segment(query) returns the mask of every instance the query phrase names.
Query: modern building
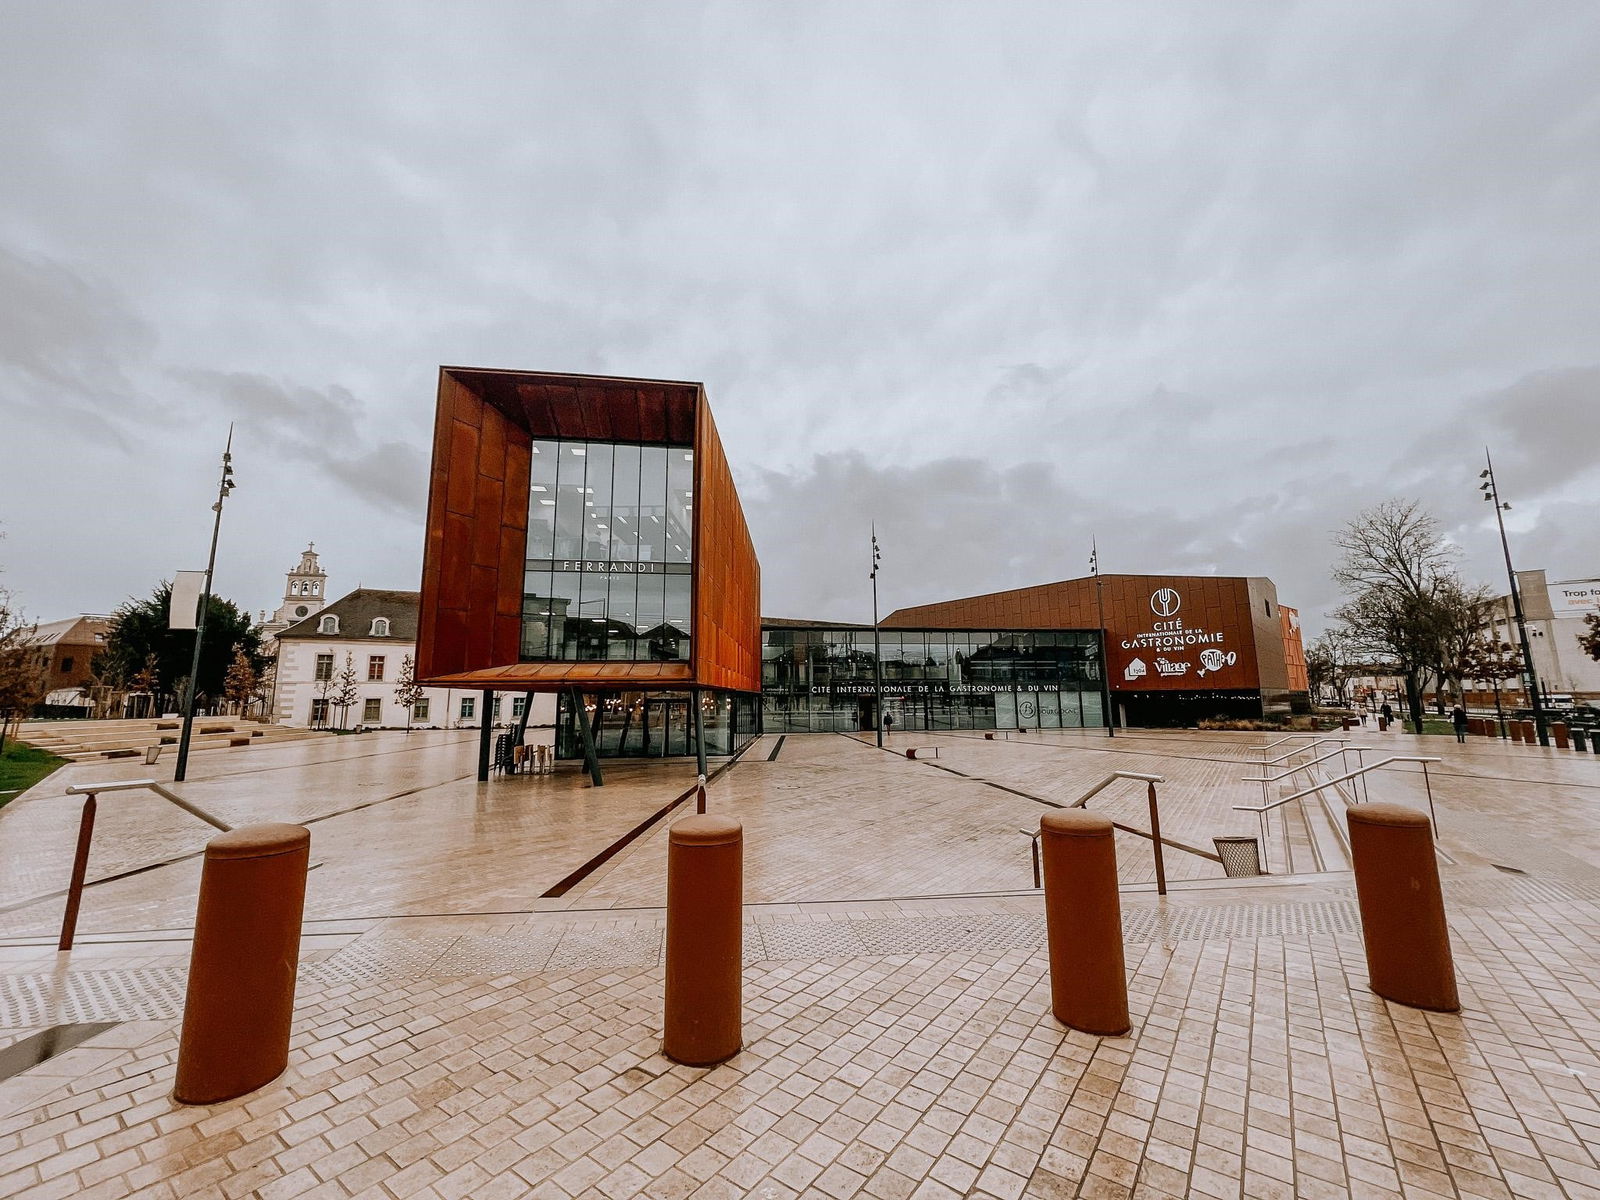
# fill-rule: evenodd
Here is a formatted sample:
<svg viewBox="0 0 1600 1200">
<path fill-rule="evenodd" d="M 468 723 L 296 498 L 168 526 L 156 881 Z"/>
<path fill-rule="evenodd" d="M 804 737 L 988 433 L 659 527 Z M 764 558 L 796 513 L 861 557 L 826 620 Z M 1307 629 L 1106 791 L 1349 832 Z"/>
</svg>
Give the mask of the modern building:
<svg viewBox="0 0 1600 1200">
<path fill-rule="evenodd" d="M 1273 581 L 1260 577 L 1101 575 L 899 609 L 880 622 L 884 707 L 901 729 L 927 729 L 1094 726 L 1106 723 L 1103 695 L 1109 694 L 1112 720 L 1119 725 L 1182 725 L 1210 717 L 1258 717 L 1304 709 L 1309 703 L 1298 612 L 1279 606 Z M 874 635 L 871 627 L 769 619 L 763 622 L 763 708 L 768 730 L 874 728 Z"/>
<path fill-rule="evenodd" d="M 273 720 L 280 724 L 308 728 L 480 728 L 486 710 L 491 724 L 521 721 L 527 697 L 492 698 L 486 707 L 479 691 L 425 687 L 410 714 L 396 695 L 407 658 L 415 662 L 419 594 L 414 591 L 360 588 L 330 603 L 319 603 L 317 611 L 278 633 Z M 536 707 L 530 712 L 530 724 L 549 726 L 553 720 L 553 706 Z M 349 705 L 338 704 L 346 688 L 339 677 L 348 671 L 353 677 Z"/>
<path fill-rule="evenodd" d="M 1180 725 L 1215 716 L 1250 717 L 1287 713 L 1307 703 L 1304 675 L 1292 680 L 1289 667 L 1292 655 L 1304 666 L 1297 619 L 1291 627 L 1282 616 L 1274 583 L 1265 577 L 1186 576 L 1105 574 L 901 609 L 884 620 L 885 627 L 1039 631 L 1105 628 L 1108 681 L 1114 719 L 1118 725 Z"/>
<path fill-rule="evenodd" d="M 450 367 L 440 371 L 419 616 L 418 677 L 435 688 L 556 695 L 557 754 L 584 758 L 597 778 L 602 757 L 729 754 L 760 732 L 759 566 L 702 384 Z M 487 740 L 479 774 L 487 771 Z"/>
<path fill-rule="evenodd" d="M 1586 653 L 1577 640 L 1591 630 L 1585 618 L 1600 614 L 1600 578 L 1547 581 L 1546 570 L 1517 571 L 1517 585 L 1522 603 L 1532 660 L 1541 688 L 1546 696 L 1570 696 L 1577 700 L 1600 700 L 1600 663 Z M 1496 597 L 1493 608 L 1494 638 L 1516 648 L 1520 646 L 1511 598 L 1508 594 Z M 1519 680 L 1502 683 L 1503 698 L 1509 703 L 1525 704 L 1528 700 Z"/>
</svg>

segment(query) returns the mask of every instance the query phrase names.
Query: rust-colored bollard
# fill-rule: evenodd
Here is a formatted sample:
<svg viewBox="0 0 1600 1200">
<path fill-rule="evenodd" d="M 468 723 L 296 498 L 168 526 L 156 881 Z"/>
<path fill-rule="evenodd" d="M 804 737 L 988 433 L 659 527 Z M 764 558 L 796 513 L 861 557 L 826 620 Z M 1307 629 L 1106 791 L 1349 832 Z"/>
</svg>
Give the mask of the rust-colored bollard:
<svg viewBox="0 0 1600 1200">
<path fill-rule="evenodd" d="M 282 1073 L 287 1066 L 310 843 L 310 830 L 290 823 L 243 826 L 212 839 L 206 846 L 173 1097 L 183 1103 L 209 1105 L 257 1090 Z"/>
<path fill-rule="evenodd" d="M 1052 1004 L 1056 1019 L 1069 1027 L 1092 1034 L 1118 1037 L 1130 1030 L 1113 825 L 1107 817 L 1068 808 L 1047 813 L 1040 820 Z"/>
<path fill-rule="evenodd" d="M 1535 722 L 1531 720 L 1525 720 L 1521 722 L 1522 728 L 1522 739 L 1524 743 L 1530 745 L 1537 744 L 1537 730 Z"/>
<path fill-rule="evenodd" d="M 993 732 L 987 732 L 983 735 L 985 740 L 995 740 L 995 736 Z"/>
<path fill-rule="evenodd" d="M 1549 728 L 1555 747 L 1559 749 L 1569 749 L 1569 737 L 1568 726 L 1563 722 L 1553 722 Z"/>
<path fill-rule="evenodd" d="M 905 752 L 905 757 L 910 760 L 915 760 L 917 756 L 916 748 L 907 748 Z"/>
<path fill-rule="evenodd" d="M 674 823 L 669 834 L 665 960 L 665 1007 L 663 1053 L 674 1061 L 691 1066 L 709 1066 L 734 1056 L 742 1047 L 742 825 L 731 818 L 709 815 L 689 817 Z"/>
<path fill-rule="evenodd" d="M 1351 722 L 1349 717 L 1343 717 L 1341 720 L 1341 728 L 1342 732 L 1349 732 L 1351 727 Z"/>
<path fill-rule="evenodd" d="M 1346 810 L 1352 859 L 1372 990 L 1386 999 L 1420 1009 L 1453 1012 L 1460 1008 L 1430 820 L 1425 813 L 1399 805 L 1370 802 Z"/>
<path fill-rule="evenodd" d="M 1507 723 L 1511 742 L 1520 743 L 1523 741 L 1523 726 L 1521 721 L 1517 720 L 1513 720 Z"/>
<path fill-rule="evenodd" d="M 1386 732 L 1389 724 L 1389 719 L 1381 716 L 1378 719 L 1378 728 L 1380 732 Z"/>
</svg>

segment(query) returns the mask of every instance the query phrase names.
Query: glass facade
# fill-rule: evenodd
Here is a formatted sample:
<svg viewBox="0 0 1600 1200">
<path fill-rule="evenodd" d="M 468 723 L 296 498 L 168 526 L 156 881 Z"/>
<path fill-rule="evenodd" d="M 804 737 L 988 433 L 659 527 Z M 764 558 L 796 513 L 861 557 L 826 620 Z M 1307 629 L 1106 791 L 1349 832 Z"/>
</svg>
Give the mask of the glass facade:
<svg viewBox="0 0 1600 1200">
<path fill-rule="evenodd" d="M 898 729 L 914 730 L 1077 727 L 1103 725 L 1099 634 L 1094 631 L 963 631 L 880 630 L 884 707 Z M 853 731 L 875 727 L 874 638 L 872 629 L 817 626 L 805 628 L 766 627 L 762 630 L 764 732 Z"/>
<path fill-rule="evenodd" d="M 523 596 L 521 660 L 687 661 L 691 644 L 693 453 L 690 447 L 537 439 L 532 442 L 528 525 Z"/>
<path fill-rule="evenodd" d="M 639 758 L 695 755 L 694 694 L 688 691 L 654 691 L 581 695 L 582 713 L 599 758 Z M 730 756 L 760 732 L 759 700 L 755 695 L 705 689 L 699 693 L 700 719 L 707 756 Z M 557 758 L 584 758 L 583 736 L 570 692 L 559 696 L 556 729 Z"/>
</svg>

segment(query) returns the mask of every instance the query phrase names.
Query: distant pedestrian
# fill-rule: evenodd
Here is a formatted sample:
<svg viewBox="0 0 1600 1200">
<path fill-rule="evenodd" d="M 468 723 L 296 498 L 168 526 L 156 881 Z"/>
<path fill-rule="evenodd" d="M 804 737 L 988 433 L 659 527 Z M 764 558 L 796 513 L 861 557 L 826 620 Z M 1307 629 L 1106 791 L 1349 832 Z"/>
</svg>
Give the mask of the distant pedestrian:
<svg viewBox="0 0 1600 1200">
<path fill-rule="evenodd" d="M 1386 724 L 1393 721 L 1393 711 L 1391 706 L 1386 700 L 1382 705 L 1380 710 L 1380 714 Z"/>
<path fill-rule="evenodd" d="M 885 735 L 886 737 L 892 734 L 894 723 L 894 716 L 892 712 L 885 713 L 883 720 Z"/>
<path fill-rule="evenodd" d="M 1452 722 L 1458 743 L 1465 743 L 1468 727 L 1468 717 L 1463 707 L 1458 704 L 1452 709 Z"/>
</svg>

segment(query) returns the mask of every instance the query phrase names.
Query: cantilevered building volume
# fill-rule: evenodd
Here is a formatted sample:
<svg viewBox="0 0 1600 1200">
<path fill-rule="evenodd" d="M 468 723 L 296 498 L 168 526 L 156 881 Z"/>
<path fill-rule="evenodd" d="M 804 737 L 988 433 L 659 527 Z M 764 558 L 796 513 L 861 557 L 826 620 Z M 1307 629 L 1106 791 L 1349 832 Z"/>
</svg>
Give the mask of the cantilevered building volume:
<svg viewBox="0 0 1600 1200">
<path fill-rule="evenodd" d="M 557 751 L 562 757 L 729 754 L 759 731 L 759 566 L 702 384 L 446 367 L 440 373 L 419 619 L 418 680 L 435 686 L 558 693 Z"/>
</svg>

